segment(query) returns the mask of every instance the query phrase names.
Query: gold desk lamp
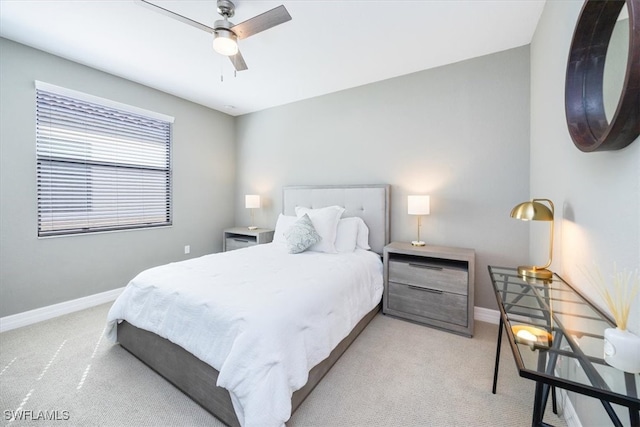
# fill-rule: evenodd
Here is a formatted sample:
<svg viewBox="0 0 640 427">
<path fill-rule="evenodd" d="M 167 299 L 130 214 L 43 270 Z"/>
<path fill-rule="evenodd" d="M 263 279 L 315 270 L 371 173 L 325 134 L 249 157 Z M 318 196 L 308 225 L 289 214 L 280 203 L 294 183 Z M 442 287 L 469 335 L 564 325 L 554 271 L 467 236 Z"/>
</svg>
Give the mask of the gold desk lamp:
<svg viewBox="0 0 640 427">
<path fill-rule="evenodd" d="M 510 214 L 512 218 L 520 219 L 526 221 L 530 220 L 551 221 L 550 230 L 549 258 L 547 263 L 543 266 L 518 266 L 518 274 L 523 277 L 547 280 L 552 278 L 553 273 L 547 269 L 551 264 L 552 260 L 554 229 L 554 206 L 552 201 L 548 199 L 533 199 L 530 201 L 522 203 L 513 208 Z M 550 208 L 544 204 L 539 202 L 547 202 Z"/>
</svg>

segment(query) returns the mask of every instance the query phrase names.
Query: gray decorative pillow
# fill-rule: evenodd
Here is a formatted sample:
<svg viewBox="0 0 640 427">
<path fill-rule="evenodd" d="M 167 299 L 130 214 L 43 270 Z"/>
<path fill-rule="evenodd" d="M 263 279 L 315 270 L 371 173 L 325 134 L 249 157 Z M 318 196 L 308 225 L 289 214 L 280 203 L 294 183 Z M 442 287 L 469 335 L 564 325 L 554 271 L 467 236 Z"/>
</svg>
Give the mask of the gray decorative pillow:
<svg viewBox="0 0 640 427">
<path fill-rule="evenodd" d="M 321 236 L 316 231 L 309 216 L 306 214 L 301 217 L 284 233 L 288 248 L 289 253 L 299 253 L 303 252 L 308 248 L 322 240 Z"/>
</svg>

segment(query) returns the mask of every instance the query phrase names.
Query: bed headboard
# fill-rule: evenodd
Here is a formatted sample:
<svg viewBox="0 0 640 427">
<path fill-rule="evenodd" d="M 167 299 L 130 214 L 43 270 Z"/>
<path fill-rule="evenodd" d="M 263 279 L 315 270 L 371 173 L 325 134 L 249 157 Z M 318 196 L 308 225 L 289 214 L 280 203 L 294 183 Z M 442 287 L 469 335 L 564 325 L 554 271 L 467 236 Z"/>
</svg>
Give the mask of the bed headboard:
<svg viewBox="0 0 640 427">
<path fill-rule="evenodd" d="M 346 208 L 343 217 L 361 217 L 369 228 L 369 244 L 372 250 L 382 255 L 384 246 L 388 244 L 390 239 L 389 227 L 390 197 L 390 185 L 353 185 L 335 186 L 283 186 L 283 214 L 288 215 L 295 215 L 295 207 L 300 206 L 310 208 L 318 208 L 335 205 Z"/>
</svg>

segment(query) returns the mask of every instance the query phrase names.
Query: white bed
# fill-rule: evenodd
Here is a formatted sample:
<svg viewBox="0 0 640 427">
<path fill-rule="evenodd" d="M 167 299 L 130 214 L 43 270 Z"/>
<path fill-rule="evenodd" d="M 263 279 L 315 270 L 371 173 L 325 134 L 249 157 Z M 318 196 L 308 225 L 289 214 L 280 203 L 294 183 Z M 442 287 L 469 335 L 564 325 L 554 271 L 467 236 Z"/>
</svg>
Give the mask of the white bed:
<svg viewBox="0 0 640 427">
<path fill-rule="evenodd" d="M 346 187 L 287 187 L 284 191 L 284 213 L 293 213 L 297 205 L 313 209 L 337 204 L 345 208 L 343 217 L 357 216 L 363 218 L 370 228 L 371 251 L 359 249 L 343 253 L 325 253 L 310 251 L 291 255 L 277 236 L 273 243 L 166 265 L 145 271 L 132 280 L 109 312 L 108 336 L 116 340 L 116 330 L 121 344 L 227 423 L 251 426 L 281 426 L 375 313 L 382 295 L 382 266 L 379 255 L 388 239 L 388 186 L 350 186 Z M 174 365 L 173 350 L 168 351 L 169 359 L 156 363 L 136 349 L 135 340 L 145 341 L 148 336 L 155 337 L 181 349 L 213 368 L 216 385 L 227 390 L 235 413 L 235 418 L 219 413 L 216 407 L 205 402 L 210 394 L 205 383 L 192 394 L 193 373 L 182 374 Z M 126 332 L 122 325 L 146 332 L 123 344 Z M 295 399 L 296 390 L 303 395 Z M 175 379 L 175 375 L 188 377 Z"/>
</svg>

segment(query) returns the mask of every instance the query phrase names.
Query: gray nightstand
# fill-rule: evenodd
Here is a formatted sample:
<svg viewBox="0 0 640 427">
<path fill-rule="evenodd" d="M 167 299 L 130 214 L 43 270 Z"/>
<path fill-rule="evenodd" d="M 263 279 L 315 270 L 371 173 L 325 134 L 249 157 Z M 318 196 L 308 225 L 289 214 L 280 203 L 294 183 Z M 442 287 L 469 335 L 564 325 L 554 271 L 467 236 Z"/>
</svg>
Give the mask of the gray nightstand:
<svg viewBox="0 0 640 427">
<path fill-rule="evenodd" d="M 229 251 L 259 244 L 269 243 L 273 240 L 274 230 L 271 229 L 259 228 L 251 230 L 246 227 L 235 227 L 233 228 L 225 229 L 223 232 L 223 251 Z"/>
<path fill-rule="evenodd" d="M 474 315 L 474 287 L 475 251 L 471 249 L 455 248 L 436 246 L 413 246 L 409 243 L 393 242 L 385 247 L 383 252 L 384 274 L 383 313 L 472 337 L 473 333 Z"/>
</svg>

